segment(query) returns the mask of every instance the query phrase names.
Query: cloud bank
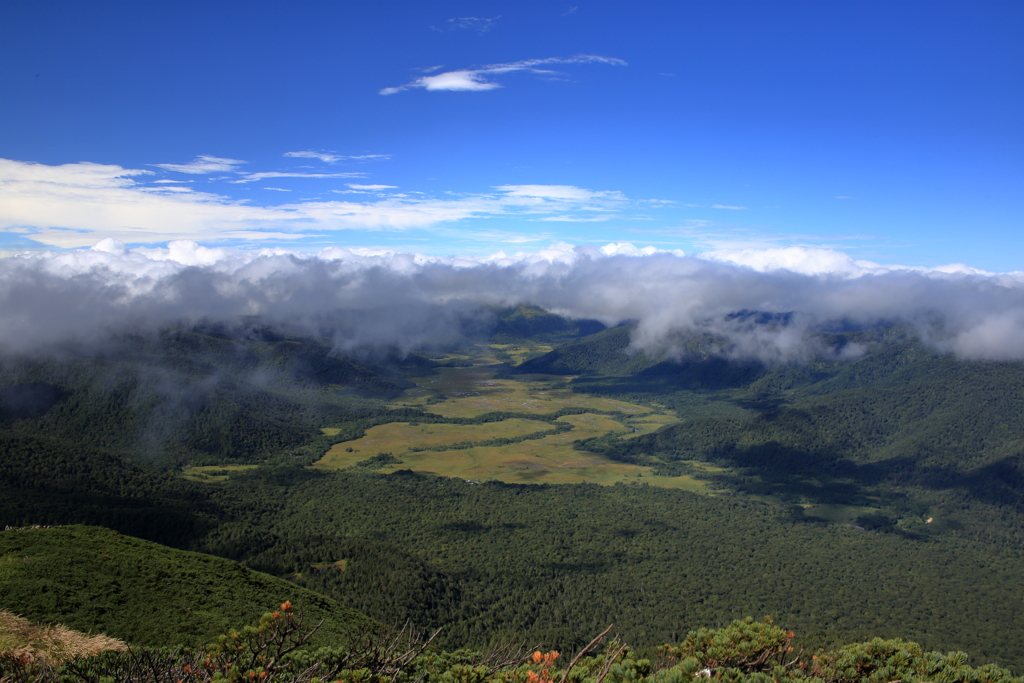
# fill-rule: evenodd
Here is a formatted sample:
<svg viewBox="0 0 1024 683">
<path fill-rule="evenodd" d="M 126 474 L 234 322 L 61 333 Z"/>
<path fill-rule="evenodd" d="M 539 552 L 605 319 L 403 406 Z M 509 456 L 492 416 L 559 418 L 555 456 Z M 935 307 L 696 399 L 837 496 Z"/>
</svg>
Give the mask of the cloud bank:
<svg viewBox="0 0 1024 683">
<path fill-rule="evenodd" d="M 0 347 L 9 351 L 31 351 L 68 341 L 93 342 L 126 330 L 156 330 L 169 324 L 220 321 L 234 323 L 247 316 L 260 316 L 269 323 L 331 335 L 341 351 L 382 344 L 407 351 L 451 338 L 467 324 L 487 318 L 487 307 L 532 304 L 569 317 L 598 319 L 609 325 L 635 320 L 633 347 L 670 356 L 681 355 L 680 338 L 696 333 L 711 336 L 722 356 L 778 361 L 799 361 L 821 352 L 815 332 L 823 329 L 896 323 L 914 326 L 927 344 L 965 359 L 1024 360 L 1024 273 L 990 274 L 959 266 L 928 270 L 893 267 L 854 261 L 839 252 L 795 248 L 727 253 L 701 258 L 620 243 L 598 249 L 560 244 L 536 252 L 495 255 L 485 259 L 441 258 L 379 250 L 330 248 L 314 256 L 267 250 L 258 252 L 208 248 L 177 240 L 160 249 L 129 249 L 109 238 L 91 248 L 59 253 L 29 254 L 0 260 Z"/>
</svg>

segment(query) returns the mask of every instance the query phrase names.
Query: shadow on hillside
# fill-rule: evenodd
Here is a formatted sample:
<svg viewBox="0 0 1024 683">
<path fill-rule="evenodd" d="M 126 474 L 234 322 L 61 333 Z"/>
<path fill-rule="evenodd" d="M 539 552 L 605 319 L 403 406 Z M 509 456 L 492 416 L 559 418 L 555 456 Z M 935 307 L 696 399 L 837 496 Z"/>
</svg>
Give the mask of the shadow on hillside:
<svg viewBox="0 0 1024 683">
<path fill-rule="evenodd" d="M 715 463 L 730 469 L 709 477 L 715 484 L 747 494 L 771 496 L 784 501 L 820 504 L 873 506 L 877 504 L 878 487 L 885 485 L 933 490 L 959 490 L 973 499 L 995 505 L 1024 506 L 1024 455 L 1011 456 L 965 472 L 952 467 L 921 467 L 916 457 L 903 456 L 870 463 L 856 463 L 836 452 L 824 451 L 813 452 L 789 447 L 776 442 L 768 443 L 721 452 L 710 459 Z"/>
</svg>

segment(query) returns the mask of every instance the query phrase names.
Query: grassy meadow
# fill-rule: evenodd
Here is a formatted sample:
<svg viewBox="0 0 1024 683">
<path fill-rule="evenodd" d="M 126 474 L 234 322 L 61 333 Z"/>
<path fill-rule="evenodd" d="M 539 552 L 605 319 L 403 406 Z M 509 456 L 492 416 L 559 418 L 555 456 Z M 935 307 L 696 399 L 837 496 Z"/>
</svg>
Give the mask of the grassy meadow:
<svg viewBox="0 0 1024 683">
<path fill-rule="evenodd" d="M 384 452 L 400 461 L 373 468 L 384 473 L 401 469 L 478 481 L 497 480 L 509 483 L 608 483 L 641 481 L 658 486 L 706 491 L 703 483 L 689 476 L 667 477 L 653 475 L 650 468 L 612 461 L 605 457 L 575 450 L 572 442 L 611 433 L 638 436 L 678 421 L 674 414 L 627 402 L 573 392 L 565 386 L 566 377 L 546 375 L 526 375 L 515 378 L 497 377 L 500 366 L 495 363 L 489 349 L 480 349 L 479 355 L 463 357 L 475 363 L 470 367 L 442 367 L 433 375 L 409 378 L 417 384 L 392 402 L 396 406 L 416 406 L 443 417 L 470 418 L 494 411 L 547 415 L 568 407 L 596 412 L 562 416 L 556 422 L 572 426 L 568 431 L 499 446 L 485 445 L 465 448 L 466 443 L 519 437 L 552 429 L 551 422 L 518 418 L 476 425 L 430 424 L 399 422 L 371 427 L 362 438 L 336 444 L 313 467 L 328 470 L 352 467 Z M 527 356 L 535 350 L 519 346 L 515 350 Z"/>
<path fill-rule="evenodd" d="M 436 375 L 409 379 L 418 385 L 407 390 L 395 401 L 394 405 L 426 407 L 428 411 L 447 417 L 474 417 L 491 411 L 503 411 L 540 414 L 552 413 L 563 408 L 580 408 L 598 411 L 620 411 L 624 418 L 645 416 L 652 412 L 650 408 L 613 399 L 576 393 L 565 387 L 566 376 L 525 375 L 512 379 L 496 377 L 498 367 L 481 364 L 472 367 L 458 368 L 439 368 Z M 442 402 L 434 403 L 439 397 L 445 398 Z"/>
</svg>

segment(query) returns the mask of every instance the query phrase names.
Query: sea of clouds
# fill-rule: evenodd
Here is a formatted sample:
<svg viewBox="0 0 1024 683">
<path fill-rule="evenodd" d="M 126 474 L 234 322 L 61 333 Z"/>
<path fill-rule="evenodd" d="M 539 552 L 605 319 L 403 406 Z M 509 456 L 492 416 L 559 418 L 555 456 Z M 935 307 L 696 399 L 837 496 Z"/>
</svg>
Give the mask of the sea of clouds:
<svg viewBox="0 0 1024 683">
<path fill-rule="evenodd" d="M 988 273 L 960 265 L 930 269 L 888 266 L 853 260 L 843 252 L 800 247 L 710 252 L 695 256 L 620 243 L 597 248 L 559 243 L 538 251 L 477 258 L 427 256 L 382 250 L 330 248 L 313 255 L 276 250 L 236 250 L 204 247 L 190 241 L 175 241 L 162 248 L 128 248 L 108 238 L 88 249 L 24 254 L 0 259 L 0 347 L 9 352 L 38 352 L 66 342 L 95 343 L 124 331 L 153 331 L 177 323 L 234 322 L 256 316 L 269 323 L 332 336 L 340 352 L 381 345 L 406 352 L 445 341 L 485 323 L 493 307 L 531 304 L 568 317 L 596 319 L 608 325 L 634 321 L 633 347 L 672 357 L 683 353 L 678 341 L 693 333 L 707 333 L 723 356 L 771 361 L 799 361 L 826 352 L 817 341 L 817 331 L 894 324 L 910 325 L 930 346 L 966 359 L 1017 360 L 1024 358 L 1024 273 Z M 843 353 L 854 357 L 859 350 L 852 344 Z"/>
</svg>

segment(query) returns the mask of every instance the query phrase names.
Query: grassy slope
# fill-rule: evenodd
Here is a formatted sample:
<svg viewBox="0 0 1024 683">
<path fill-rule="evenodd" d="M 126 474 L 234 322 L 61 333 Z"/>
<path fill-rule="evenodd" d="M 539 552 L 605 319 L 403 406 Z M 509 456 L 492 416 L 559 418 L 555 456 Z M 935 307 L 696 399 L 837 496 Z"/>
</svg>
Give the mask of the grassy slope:
<svg viewBox="0 0 1024 683">
<path fill-rule="evenodd" d="M 281 579 L 250 570 L 237 563 L 204 554 L 176 550 L 100 528 L 79 526 L 0 531 L 0 607 L 38 623 L 59 622 L 78 631 L 102 632 L 138 645 L 202 645 L 223 633 L 250 623 L 289 599 L 313 622 L 326 620 L 318 635 L 320 643 L 335 642 L 366 621 L 365 617 L 326 598 Z"/>
</svg>

